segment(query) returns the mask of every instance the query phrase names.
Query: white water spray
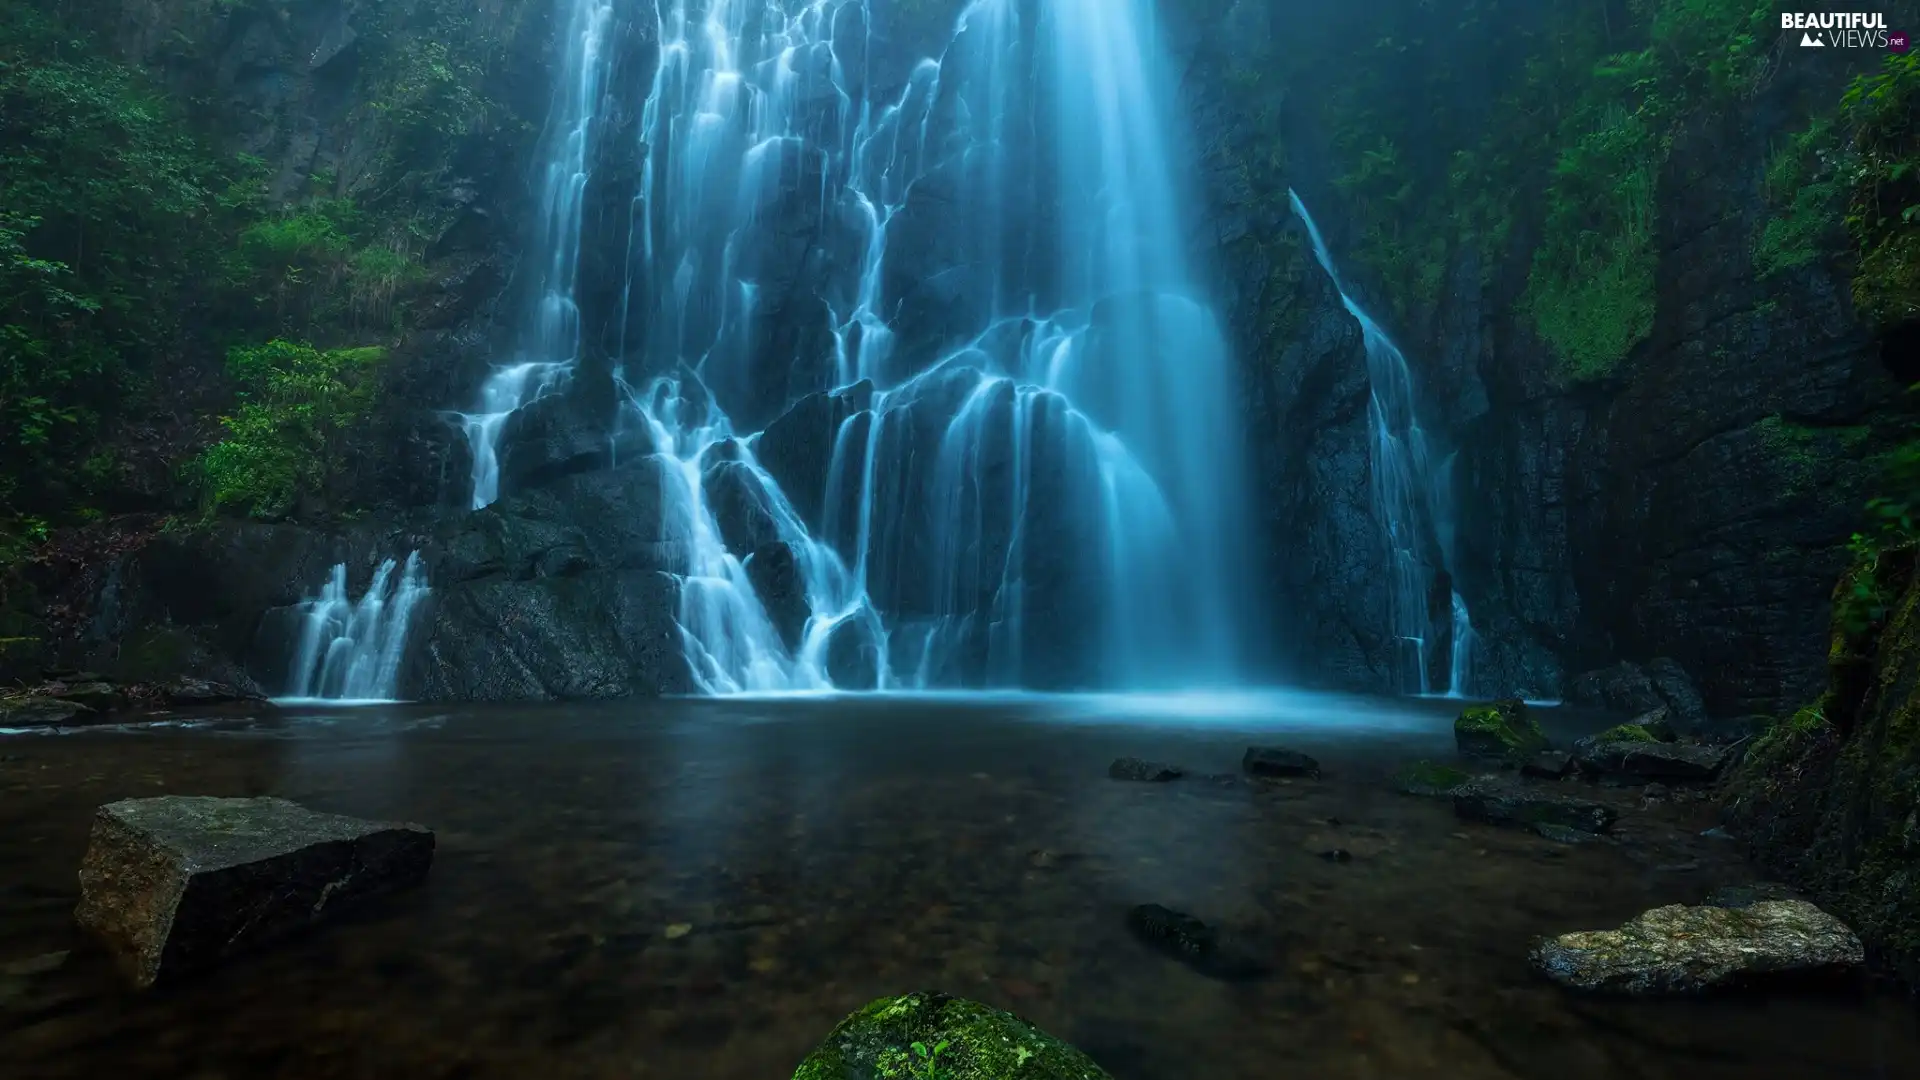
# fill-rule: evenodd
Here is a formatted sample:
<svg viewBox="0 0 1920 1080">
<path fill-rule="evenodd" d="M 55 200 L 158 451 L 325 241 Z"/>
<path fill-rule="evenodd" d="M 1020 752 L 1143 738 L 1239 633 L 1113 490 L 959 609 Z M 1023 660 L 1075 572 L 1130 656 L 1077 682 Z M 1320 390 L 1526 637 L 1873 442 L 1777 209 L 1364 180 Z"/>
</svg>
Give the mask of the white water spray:
<svg viewBox="0 0 1920 1080">
<path fill-rule="evenodd" d="M 608 47 L 614 20 L 613 0 L 562 0 L 566 20 L 551 112 L 546 126 L 536 230 L 530 250 L 540 255 L 530 287 L 533 306 L 518 359 L 496 367 L 482 386 L 476 411 L 460 415 L 472 459 L 471 506 L 478 510 L 500 497 L 500 440 L 510 416 L 534 400 L 562 387 L 580 359 L 580 326 L 575 298 L 580 250 L 583 196 L 587 184 L 593 125 L 604 100 L 612 51 Z"/>
<path fill-rule="evenodd" d="M 301 604 L 302 626 L 289 675 L 287 698 L 356 701 L 386 701 L 394 698 L 415 607 L 429 590 L 418 552 L 409 555 L 403 567 L 388 558 L 376 571 L 366 592 L 356 604 L 348 595 L 345 564 L 336 564 L 318 596 Z"/>
<path fill-rule="evenodd" d="M 1352 299 L 1312 218 L 1298 194 L 1288 190 L 1292 209 L 1307 231 L 1316 259 L 1334 283 L 1344 306 L 1362 328 L 1370 384 L 1369 423 L 1373 439 L 1371 458 L 1372 493 L 1385 536 L 1389 558 L 1390 634 L 1398 646 L 1402 691 L 1434 693 L 1428 667 L 1435 614 L 1430 607 L 1437 560 L 1449 559 L 1456 518 L 1447 470 L 1433 468 L 1428 441 L 1416 415 L 1413 379 L 1404 355 L 1377 323 Z M 1439 691 L 1458 698 L 1471 692 L 1471 655 L 1475 639 L 1466 603 L 1455 588 L 1450 594 L 1448 685 Z"/>
</svg>

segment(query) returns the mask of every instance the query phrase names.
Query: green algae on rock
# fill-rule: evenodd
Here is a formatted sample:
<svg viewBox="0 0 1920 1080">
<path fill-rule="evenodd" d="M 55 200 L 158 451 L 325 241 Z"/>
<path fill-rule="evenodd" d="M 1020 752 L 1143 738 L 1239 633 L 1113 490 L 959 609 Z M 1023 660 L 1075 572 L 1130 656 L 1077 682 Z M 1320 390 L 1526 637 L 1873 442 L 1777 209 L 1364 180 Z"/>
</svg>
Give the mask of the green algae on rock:
<svg viewBox="0 0 1920 1080">
<path fill-rule="evenodd" d="M 1548 978 L 1574 989 L 1638 995 L 1697 992 L 1746 977 L 1855 967 L 1864 961 L 1863 945 L 1848 927 L 1813 905 L 1799 900 L 1763 900 L 1741 908 L 1671 905 L 1647 911 L 1616 930 L 1575 932 L 1538 941 L 1529 959 Z"/>
<path fill-rule="evenodd" d="M 1522 759 L 1549 748 L 1549 743 L 1537 721 L 1532 718 L 1524 702 L 1516 698 L 1467 707 L 1455 721 L 1454 729 L 1458 751 L 1464 756 L 1476 758 Z"/>
<path fill-rule="evenodd" d="M 797 1068 L 791 1080 L 919 1080 L 933 1076 L 941 1080 L 1111 1080 L 1110 1075 L 1077 1049 L 1050 1036 L 1015 1015 L 968 1000 L 931 992 L 877 999 L 846 1018 Z"/>
</svg>

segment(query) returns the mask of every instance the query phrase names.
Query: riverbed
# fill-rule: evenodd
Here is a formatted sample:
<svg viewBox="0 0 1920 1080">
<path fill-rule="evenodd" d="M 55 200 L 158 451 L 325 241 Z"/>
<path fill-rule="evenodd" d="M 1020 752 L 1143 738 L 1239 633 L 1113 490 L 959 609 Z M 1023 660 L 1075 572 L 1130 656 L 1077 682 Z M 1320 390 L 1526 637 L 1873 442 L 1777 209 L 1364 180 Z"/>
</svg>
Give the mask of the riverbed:
<svg viewBox="0 0 1920 1080">
<path fill-rule="evenodd" d="M 1916 1075 L 1920 1012 L 1872 982 L 1700 1000 L 1641 1002 L 1576 997 L 1535 976 L 1524 959 L 1532 936 L 1615 925 L 1653 905 L 1699 901 L 1715 886 L 1753 880 L 1736 843 L 1714 836 L 1711 804 L 1618 792 L 1621 843 L 1571 845 L 1455 819 L 1448 802 L 1395 794 L 1387 777 L 1406 760 L 1450 757 L 1452 703 L 1278 693 L 1113 697 L 731 699 L 475 708 L 298 706 L 254 718 L 165 717 L 162 723 L 0 739 L 0 1075 L 24 1078 L 677 1078 L 782 1080 L 843 1015 L 878 995 L 936 989 L 1012 1010 L 1083 1048 L 1120 1080 L 1512 1080 L 1885 1080 Z M 156 794 L 279 795 L 325 811 L 422 822 L 439 844 L 427 886 L 193 980 L 142 995 L 119 987 L 108 962 L 72 928 L 77 868 L 96 805 Z M 1272 970 L 1265 979 L 1215 979 L 1141 946 L 1126 930 L 1128 908 L 1158 903 L 1205 919 Z M 1254 744 L 1290 746 L 1319 758 L 1324 776 L 1263 786 L 1220 780 Z M 1166 785 L 1110 781 L 1106 765 L 1123 754 L 1177 763 L 1191 775 Z M 1605 719 L 1544 710 L 1556 738 L 1594 729 Z"/>
</svg>

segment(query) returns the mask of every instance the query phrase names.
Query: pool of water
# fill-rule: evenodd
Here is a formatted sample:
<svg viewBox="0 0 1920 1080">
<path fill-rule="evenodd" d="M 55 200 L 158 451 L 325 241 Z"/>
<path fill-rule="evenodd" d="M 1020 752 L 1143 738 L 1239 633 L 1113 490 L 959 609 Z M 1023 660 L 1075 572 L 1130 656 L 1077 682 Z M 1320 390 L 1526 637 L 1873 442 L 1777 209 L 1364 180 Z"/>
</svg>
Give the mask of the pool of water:
<svg viewBox="0 0 1920 1080">
<path fill-rule="evenodd" d="M 70 1078 L 598 1077 L 780 1080 L 844 1014 L 879 995 L 937 989 L 1010 1009 L 1083 1048 L 1121 1080 L 1476 1080 L 1773 1080 L 1911 1077 L 1920 1058 L 1920 1021 L 1908 1000 L 1869 986 L 1705 1000 L 1638 1002 L 1573 997 L 1531 974 L 1524 957 L 1532 935 L 1613 925 L 1658 903 L 1697 902 L 1716 885 L 1752 879 L 1734 844 L 1699 834 L 1713 822 L 1711 806 L 1621 794 L 1623 844 L 1572 846 L 1455 820 L 1447 803 L 1395 795 L 1385 781 L 1399 762 L 1450 753 L 1452 702 L 1233 693 L 1161 697 L 841 698 L 482 708 L 285 708 L 275 717 L 0 738 L 0 1076 Z M 70 923 L 91 811 L 112 799 L 164 794 L 281 795 L 321 810 L 421 822 L 436 830 L 439 851 L 427 886 L 194 980 L 144 995 L 124 990 Z M 1209 921 L 1274 969 L 1261 981 L 1214 980 L 1141 947 L 1126 931 L 1126 910 L 1159 902 Z M 1104 773 L 1114 756 L 1133 755 L 1229 774 L 1252 743 L 1288 745 L 1319 757 L 1327 775 L 1258 791 L 1189 780 L 1167 785 L 1114 783 Z M 1563 737 L 1601 722 L 1553 710 L 1549 727 Z"/>
</svg>

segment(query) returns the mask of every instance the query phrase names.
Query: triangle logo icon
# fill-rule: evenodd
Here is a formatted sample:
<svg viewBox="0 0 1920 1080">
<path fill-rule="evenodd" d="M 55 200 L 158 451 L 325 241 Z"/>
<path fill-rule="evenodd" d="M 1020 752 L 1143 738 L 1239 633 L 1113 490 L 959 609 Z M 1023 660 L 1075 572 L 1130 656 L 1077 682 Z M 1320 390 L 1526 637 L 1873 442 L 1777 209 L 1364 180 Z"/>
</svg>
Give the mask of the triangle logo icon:
<svg viewBox="0 0 1920 1080">
<path fill-rule="evenodd" d="M 1824 41 L 1811 35 L 1812 34 L 1803 32 L 1803 37 L 1801 43 L 1801 47 L 1824 47 Z"/>
</svg>

